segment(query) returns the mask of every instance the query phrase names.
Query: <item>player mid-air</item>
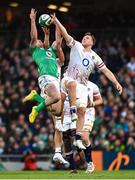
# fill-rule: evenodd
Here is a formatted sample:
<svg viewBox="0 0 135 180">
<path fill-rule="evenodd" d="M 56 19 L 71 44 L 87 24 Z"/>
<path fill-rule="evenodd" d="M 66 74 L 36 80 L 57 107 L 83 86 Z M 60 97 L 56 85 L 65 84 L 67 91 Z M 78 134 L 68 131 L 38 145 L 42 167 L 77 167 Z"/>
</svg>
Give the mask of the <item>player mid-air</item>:
<svg viewBox="0 0 135 180">
<path fill-rule="evenodd" d="M 30 115 L 29 116 L 29 120 L 32 124 L 34 122 L 39 112 L 44 109 L 44 108 L 60 101 L 61 97 L 60 91 L 59 80 L 58 66 L 57 57 L 57 50 L 53 48 L 58 46 L 59 40 L 57 39 L 56 38 L 55 45 L 56 46 L 50 46 L 46 48 L 47 44 L 45 44 L 40 40 L 38 39 L 38 35 L 36 25 L 36 11 L 33 9 L 31 9 L 30 17 L 31 21 L 31 38 L 30 49 L 32 56 L 32 57 L 38 68 L 39 77 L 38 80 L 39 86 L 41 90 L 41 94 L 45 94 L 45 96 L 44 98 L 39 95 L 38 95 L 36 91 L 31 91 L 31 93 L 27 96 L 24 98 L 23 102 L 25 102 L 29 100 L 35 100 L 39 102 L 39 105 L 32 108 L 32 111 Z M 57 112 L 57 116 L 60 116 L 61 112 L 61 108 L 59 108 Z"/>
<path fill-rule="evenodd" d="M 41 88 L 41 96 L 34 90 L 31 91 L 29 95 L 26 96 L 23 100 L 23 102 L 32 101 L 32 100 L 36 101 L 40 103 L 38 106 L 33 107 L 32 111 L 29 117 L 29 119 L 30 123 L 34 123 L 35 120 L 39 112 L 45 108 L 49 107 L 49 110 L 54 109 L 55 109 L 55 113 L 53 112 L 53 118 L 55 126 L 55 133 L 54 137 L 55 149 L 55 155 L 52 160 L 58 161 L 64 164 L 68 164 L 68 162 L 64 160 L 64 159 L 61 154 L 61 145 L 62 133 L 60 132 L 62 128 L 61 121 L 61 115 L 62 109 L 61 111 L 60 85 L 59 70 L 60 68 L 64 63 L 65 58 L 61 46 L 62 39 L 58 29 L 56 27 L 55 33 L 55 37 L 56 39 L 50 47 L 50 43 L 49 40 L 50 32 L 47 26 L 42 27 L 45 37 L 43 42 L 37 39 L 36 19 L 36 12 L 33 8 L 30 13 L 31 25 L 31 45 L 30 43 L 31 48 L 32 56 L 38 67 L 39 73 L 39 79 L 38 79 L 40 90 Z"/>
<path fill-rule="evenodd" d="M 87 84 L 89 76 L 96 66 L 100 71 L 104 73 L 104 74 L 113 84 L 119 93 L 120 95 L 122 92 L 122 88 L 120 84 L 117 80 L 114 75 L 106 66 L 102 60 L 92 49 L 93 45 L 95 44 L 95 40 L 94 36 L 90 33 L 89 32 L 84 35 L 81 43 L 73 39 L 73 37 L 69 35 L 66 29 L 65 28 L 54 14 L 52 17 L 53 23 L 60 29 L 61 33 L 65 40 L 67 44 L 71 49 L 70 54 L 70 58 L 68 67 L 65 73 L 65 77 L 62 80 L 62 86 L 67 92 L 69 96 L 70 104 L 70 108 L 71 116 L 72 120 L 77 120 L 76 138 L 78 147 L 83 149 L 84 147 L 81 141 L 81 135 L 83 127 L 84 122 L 84 118 L 86 110 L 87 102 L 84 102 L 83 96 L 79 101 L 78 106 L 76 109 L 76 89 L 78 84 L 83 84 L 85 87 Z M 81 85 L 83 91 L 84 87 Z M 78 114 L 78 120 L 77 117 L 77 112 Z"/>
</svg>

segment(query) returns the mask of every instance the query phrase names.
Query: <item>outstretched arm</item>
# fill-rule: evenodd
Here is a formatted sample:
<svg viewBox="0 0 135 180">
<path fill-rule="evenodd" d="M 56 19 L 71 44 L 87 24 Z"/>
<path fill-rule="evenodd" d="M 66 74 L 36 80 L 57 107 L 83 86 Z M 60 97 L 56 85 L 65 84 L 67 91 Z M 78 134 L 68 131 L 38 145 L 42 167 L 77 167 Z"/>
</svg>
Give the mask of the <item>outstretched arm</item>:
<svg viewBox="0 0 135 180">
<path fill-rule="evenodd" d="M 101 70 L 108 79 L 112 82 L 119 93 L 120 95 L 122 92 L 122 87 L 118 81 L 117 80 L 113 73 L 106 67 Z"/>
<path fill-rule="evenodd" d="M 50 37 L 50 29 L 48 27 L 44 26 L 43 28 L 42 26 L 42 29 L 44 33 L 44 48 L 49 48 L 50 46 L 49 35 Z"/>
<path fill-rule="evenodd" d="M 52 45 L 52 48 L 56 50 L 57 52 L 58 58 L 57 63 L 61 66 L 63 66 L 65 59 L 65 57 L 61 46 L 62 40 L 62 39 L 59 28 L 56 26 L 55 31 L 55 40 Z"/>
<path fill-rule="evenodd" d="M 55 15 L 56 14 L 52 15 L 51 15 L 53 22 L 56 26 L 57 27 L 59 28 L 61 33 L 67 44 L 69 44 L 73 39 L 73 37 L 69 35 L 66 29 L 65 28 L 57 18 Z"/>
<path fill-rule="evenodd" d="M 31 25 L 31 30 L 30 34 L 31 38 L 31 45 L 34 46 L 35 46 L 35 45 L 37 41 L 38 36 L 37 33 L 36 21 L 36 17 L 37 11 L 34 11 L 36 10 L 32 8 L 30 13 Z"/>
<path fill-rule="evenodd" d="M 59 60 L 57 61 L 60 66 L 62 66 L 64 64 L 65 58 L 64 53 L 61 46 L 62 42 L 62 39 L 59 28 L 56 26 L 55 34 L 56 38 L 56 48 L 58 55 Z"/>
</svg>

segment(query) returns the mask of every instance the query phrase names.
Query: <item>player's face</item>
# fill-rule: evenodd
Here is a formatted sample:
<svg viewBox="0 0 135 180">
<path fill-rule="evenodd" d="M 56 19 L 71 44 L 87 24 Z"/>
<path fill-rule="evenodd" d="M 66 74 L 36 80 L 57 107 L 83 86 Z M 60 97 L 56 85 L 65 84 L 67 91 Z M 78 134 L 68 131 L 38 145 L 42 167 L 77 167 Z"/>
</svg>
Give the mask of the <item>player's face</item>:
<svg viewBox="0 0 135 180">
<path fill-rule="evenodd" d="M 89 35 L 85 35 L 82 40 L 82 44 L 84 47 L 93 46 L 93 40 L 91 36 Z"/>
</svg>

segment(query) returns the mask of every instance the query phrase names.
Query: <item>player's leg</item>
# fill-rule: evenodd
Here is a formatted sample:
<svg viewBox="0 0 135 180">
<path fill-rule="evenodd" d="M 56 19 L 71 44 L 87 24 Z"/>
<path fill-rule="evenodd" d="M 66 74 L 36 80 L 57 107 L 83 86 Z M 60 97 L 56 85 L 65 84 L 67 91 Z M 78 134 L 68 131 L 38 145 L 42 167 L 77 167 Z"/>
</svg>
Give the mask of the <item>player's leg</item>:
<svg viewBox="0 0 135 180">
<path fill-rule="evenodd" d="M 95 169 L 94 162 L 93 164 L 92 157 L 92 149 L 90 139 L 90 133 L 92 129 L 93 125 L 93 121 L 88 120 L 90 121 L 85 121 L 84 127 L 83 129 L 82 136 L 83 142 L 86 148 L 84 151 L 87 164 L 86 174 L 87 173 L 92 173 Z"/>
<path fill-rule="evenodd" d="M 24 103 L 28 101 L 30 101 L 34 100 L 40 103 L 44 101 L 44 98 L 39 95 L 36 91 L 37 90 L 33 90 L 26 96 L 25 97 L 22 101 Z"/>
<path fill-rule="evenodd" d="M 63 133 L 64 150 L 66 155 L 66 158 L 70 164 L 70 171 L 71 169 L 70 173 L 77 173 L 75 160 L 74 159 L 72 147 L 74 135 L 75 135 L 75 129 L 71 130 L 69 129 L 64 132 Z M 74 133 L 70 132 L 73 131 L 74 131 Z"/>
<path fill-rule="evenodd" d="M 68 161 L 65 160 L 62 155 L 62 148 L 61 150 L 63 142 L 63 141 L 62 137 L 63 138 L 62 132 L 58 129 L 55 128 L 54 142 L 55 144 L 55 153 L 53 157 L 53 159 L 55 162 L 59 162 L 66 165 L 66 166 L 70 166 L 69 165 Z M 54 124 L 56 124 L 56 120 L 55 117 L 57 116 L 53 116 Z M 56 125 L 55 126 L 56 128 Z"/>
<path fill-rule="evenodd" d="M 63 92 L 61 92 L 61 100 L 56 103 L 51 105 L 51 111 L 55 117 L 55 128 L 61 130 L 59 131 L 63 131 L 62 119 L 63 115 L 64 103 L 66 98 L 66 94 Z"/>
<path fill-rule="evenodd" d="M 72 121 L 76 121 L 77 119 L 77 115 L 76 100 L 76 87 L 77 85 L 75 81 L 68 81 L 70 82 L 66 81 L 65 84 L 66 87 L 68 91 L 68 94 L 70 103 L 70 107 L 71 117 Z"/>
<path fill-rule="evenodd" d="M 53 105 L 51 104 L 58 102 L 61 98 L 59 83 L 58 79 L 55 78 L 51 76 L 43 75 L 45 76 L 41 76 L 38 80 L 39 84 L 39 86 L 41 90 L 42 97 L 44 97 L 44 104 L 45 108 L 47 106 Z M 41 105 L 40 103 L 38 107 L 37 106 L 37 111 L 40 112 L 42 110 L 43 106 L 43 101 Z"/>
<path fill-rule="evenodd" d="M 64 92 L 68 93 L 70 103 L 70 107 L 71 117 L 72 121 L 76 121 L 77 119 L 77 115 L 76 100 L 76 88 L 77 84 L 76 81 L 69 77 L 64 77 L 62 80 L 61 84 L 63 91 L 66 91 Z"/>
<path fill-rule="evenodd" d="M 76 146 L 81 149 L 85 149 L 85 147 L 82 142 L 81 137 L 82 132 L 84 124 L 85 115 L 86 109 L 88 98 L 87 91 L 87 87 L 81 84 L 77 84 L 77 90 L 76 95 L 77 93 L 77 98 L 76 102 L 78 114 L 78 119 L 76 125 Z"/>
<path fill-rule="evenodd" d="M 63 109 L 62 102 L 60 99 L 60 101 L 52 105 L 51 106 L 51 112 L 53 113 L 55 120 L 55 128 L 61 131 L 63 131 L 62 120 L 62 111 Z"/>
<path fill-rule="evenodd" d="M 86 108 L 84 107 L 79 107 L 78 110 L 78 119 L 76 125 L 76 137 L 75 135 L 76 142 L 76 146 L 80 149 L 85 149 L 85 146 L 83 145 L 81 135 L 82 137 L 82 131 L 84 123 L 84 120 Z"/>
<path fill-rule="evenodd" d="M 50 81 L 48 80 L 47 82 L 45 78 L 45 83 L 43 80 L 41 85 L 40 83 L 39 85 L 41 89 L 42 94 L 44 94 L 44 101 L 41 102 L 38 106 L 34 106 L 32 109 L 32 111 L 29 116 L 29 120 L 31 123 L 35 123 L 34 122 L 38 114 L 41 111 L 46 107 L 49 106 L 54 103 L 58 102 L 60 100 L 61 96 L 59 89 L 59 82 L 57 80 L 52 82 L 51 79 L 50 77 Z"/>
</svg>

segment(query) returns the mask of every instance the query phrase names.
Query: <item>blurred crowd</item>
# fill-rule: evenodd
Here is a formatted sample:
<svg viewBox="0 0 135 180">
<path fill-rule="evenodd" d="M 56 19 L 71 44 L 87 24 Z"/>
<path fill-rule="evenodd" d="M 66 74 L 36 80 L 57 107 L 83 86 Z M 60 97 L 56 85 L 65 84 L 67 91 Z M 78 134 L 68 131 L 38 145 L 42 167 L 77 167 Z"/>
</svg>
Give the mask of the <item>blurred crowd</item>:
<svg viewBox="0 0 135 180">
<path fill-rule="evenodd" d="M 49 113 L 45 110 L 39 115 L 34 125 L 30 125 L 28 121 L 28 115 L 31 111 L 34 102 L 23 104 L 21 99 L 33 89 L 39 91 L 37 80 L 38 76 L 37 69 L 31 58 L 28 47 L 29 43 L 28 39 L 24 37 L 20 34 L 16 34 L 16 38 L 8 40 L 7 37 L 0 38 L 0 154 L 21 154 L 30 149 L 39 154 L 46 153 L 52 153 L 54 150 L 53 136 L 54 132 L 54 125 Z M 102 58 L 105 63 L 116 75 L 123 87 L 123 92 L 121 96 L 117 93 L 111 83 L 99 72 L 95 71 L 90 78 L 90 80 L 95 82 L 100 88 L 104 101 L 104 105 L 100 107 L 96 108 L 96 118 L 94 127 L 91 136 L 91 140 L 93 145 L 93 149 L 99 149 L 118 152 L 126 150 L 129 151 L 135 150 L 135 72 L 135 34 L 125 34 L 123 37 L 121 32 L 117 32 L 118 36 L 113 36 L 113 31 L 109 36 L 105 33 L 103 37 L 98 38 L 94 49 Z M 68 63 L 69 55 L 69 51 L 63 44 L 66 60 L 66 66 Z"/>
</svg>

